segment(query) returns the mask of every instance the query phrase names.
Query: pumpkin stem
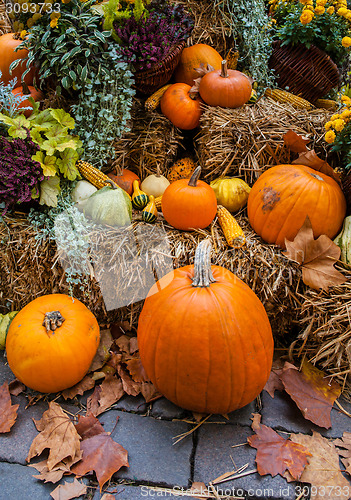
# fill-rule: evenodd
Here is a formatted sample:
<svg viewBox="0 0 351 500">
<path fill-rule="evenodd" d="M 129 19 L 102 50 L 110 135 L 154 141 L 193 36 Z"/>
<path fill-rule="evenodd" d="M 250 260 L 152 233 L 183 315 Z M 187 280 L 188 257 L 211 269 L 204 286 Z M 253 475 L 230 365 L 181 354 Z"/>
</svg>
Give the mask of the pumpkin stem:
<svg viewBox="0 0 351 500">
<path fill-rule="evenodd" d="M 111 185 L 112 189 L 118 189 L 118 186 L 110 179 L 106 179 L 106 181 L 105 182 Z"/>
<path fill-rule="evenodd" d="M 189 186 L 193 186 L 194 188 L 197 184 L 197 180 L 198 182 L 201 172 L 201 166 L 198 166 L 194 171 L 188 183 Z"/>
<path fill-rule="evenodd" d="M 21 83 L 22 87 L 22 91 L 23 95 L 29 95 L 30 93 L 29 89 L 26 83 L 24 82 L 26 81 L 22 81 Z"/>
<path fill-rule="evenodd" d="M 62 325 L 65 320 L 65 319 L 61 314 L 59 311 L 52 311 L 45 313 L 45 315 L 44 320 L 42 324 L 46 329 L 46 332 L 49 333 L 49 331 L 53 331 L 53 332 Z"/>
<path fill-rule="evenodd" d="M 192 286 L 199 287 L 209 287 L 211 283 L 216 281 L 213 276 L 211 268 L 211 251 L 212 249 L 211 240 L 208 238 L 199 243 L 195 251 L 194 270 L 194 274 Z"/>
<path fill-rule="evenodd" d="M 228 78 L 227 61 L 228 60 L 222 60 L 221 65 L 221 72 L 220 76 L 224 78 Z"/>
</svg>

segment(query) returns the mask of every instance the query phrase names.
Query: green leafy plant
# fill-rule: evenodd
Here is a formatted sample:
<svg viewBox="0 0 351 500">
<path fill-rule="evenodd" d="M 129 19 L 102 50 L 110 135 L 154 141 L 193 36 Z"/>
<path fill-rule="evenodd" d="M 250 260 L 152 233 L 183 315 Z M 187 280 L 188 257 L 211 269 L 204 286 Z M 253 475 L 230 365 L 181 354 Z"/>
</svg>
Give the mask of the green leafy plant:
<svg viewBox="0 0 351 500">
<path fill-rule="evenodd" d="M 96 0 L 88 0 L 84 2 L 77 0 L 70 0 L 69 3 L 60 3 L 60 12 L 42 15 L 31 29 L 27 37 L 18 48 L 27 48 L 29 52 L 26 61 L 27 68 L 23 74 L 23 77 L 29 70 L 29 66 L 35 62 L 39 68 L 39 76 L 42 80 L 52 77 L 65 89 L 80 90 L 85 83 L 89 74 L 93 72 L 98 76 L 108 74 L 110 61 L 109 55 L 105 48 L 105 44 L 110 37 L 110 31 L 102 31 L 102 15 L 91 8 Z M 19 64 L 19 60 L 12 62 L 11 69 Z"/>
<path fill-rule="evenodd" d="M 120 40 L 113 28 L 115 23 L 122 24 L 133 16 L 135 20 L 139 21 L 143 16 L 147 15 L 147 10 L 145 5 L 149 3 L 148 1 L 143 2 L 142 0 L 135 0 L 135 2 L 130 2 L 123 0 L 110 0 L 102 7 L 104 18 L 104 22 L 103 26 L 105 30 L 110 30 L 114 39 L 118 42 L 120 42 Z"/>
<path fill-rule="evenodd" d="M 347 2 L 330 0 L 325 2 L 317 1 L 315 3 L 311 0 L 284 0 L 280 1 L 274 0 L 271 3 L 270 12 L 274 16 L 275 24 L 274 36 L 281 41 L 283 45 L 294 45 L 302 44 L 309 48 L 314 45 L 328 54 L 337 65 L 340 67 L 347 57 L 349 51 L 348 48 L 351 44 L 350 32 L 351 26 L 351 11 L 347 9 Z"/>
<path fill-rule="evenodd" d="M 27 99 L 27 96 L 15 95 L 12 92 L 18 85 L 16 77 L 7 84 L 4 83 L 1 78 L 3 73 L 0 70 L 0 112 L 10 117 L 13 117 L 18 114 L 20 104 Z M 22 107 L 21 110 L 26 110 L 31 108 L 26 107 Z"/>
<path fill-rule="evenodd" d="M 32 141 L 41 148 L 32 156 L 32 160 L 40 164 L 43 174 L 46 178 L 40 183 L 40 198 L 39 203 L 54 207 L 57 203 L 57 196 L 60 191 L 60 177 L 66 178 L 71 181 L 75 180 L 80 175 L 75 165 L 81 151 L 82 143 L 78 137 L 69 133 L 75 126 L 75 120 L 67 113 L 61 109 L 55 109 L 49 108 L 40 112 L 38 104 L 31 101 L 34 107 L 33 112 L 29 118 L 19 115 L 15 117 L 10 117 L 0 112 L 0 121 L 9 127 L 7 131 L 9 137 L 24 139 L 29 135 Z"/>
<path fill-rule="evenodd" d="M 273 72 L 268 68 L 268 62 L 272 52 L 272 39 L 271 32 L 269 28 L 269 18 L 266 12 L 266 8 L 264 0 L 215 0 L 214 5 L 223 16 L 223 20 L 229 28 L 229 35 L 234 37 L 236 45 L 240 53 L 239 66 L 247 72 L 257 81 L 259 92 L 273 84 L 274 80 Z"/>
<path fill-rule="evenodd" d="M 135 92 L 132 88 L 133 78 L 128 64 L 119 62 L 115 47 L 109 44 L 108 49 L 111 60 L 110 71 L 108 75 L 101 75 L 99 80 L 94 73 L 90 75 L 79 96 L 78 103 L 71 107 L 75 117 L 76 125 L 75 130 L 83 142 L 84 150 L 82 158 L 100 169 L 106 166 L 107 160 L 115 158 L 115 151 L 113 147 L 113 141 L 120 137 L 123 133 L 129 130 L 129 124 L 131 117 L 130 110 Z"/>
</svg>

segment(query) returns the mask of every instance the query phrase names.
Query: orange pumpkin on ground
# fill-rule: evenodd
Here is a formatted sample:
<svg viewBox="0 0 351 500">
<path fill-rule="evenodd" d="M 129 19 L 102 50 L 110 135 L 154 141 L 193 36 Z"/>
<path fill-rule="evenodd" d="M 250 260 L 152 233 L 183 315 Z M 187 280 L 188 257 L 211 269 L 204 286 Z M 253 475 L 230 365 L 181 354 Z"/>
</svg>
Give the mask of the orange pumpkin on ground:
<svg viewBox="0 0 351 500">
<path fill-rule="evenodd" d="M 197 92 L 193 93 L 190 92 L 191 88 L 189 85 L 181 83 L 172 84 L 166 91 L 162 97 L 160 103 L 162 113 L 177 127 L 183 130 L 191 130 L 198 127 L 200 119 L 201 113 L 200 103 L 202 102 Z"/>
<path fill-rule="evenodd" d="M 22 43 L 22 40 L 14 38 L 15 33 L 8 33 L 0 36 L 0 70 L 2 74 L 1 79 L 5 84 L 12 80 L 16 77 L 17 79 L 16 83 L 20 86 L 22 74 L 26 69 L 26 63 L 22 62 L 12 71 L 11 75 L 9 71 L 10 64 L 17 59 L 23 58 L 27 57 L 28 52 L 26 48 L 16 52 L 13 50 Z M 24 80 L 27 85 L 32 85 L 35 74 L 34 68 L 25 76 Z"/>
<path fill-rule="evenodd" d="M 195 45 L 184 48 L 182 52 L 180 60 L 174 72 L 174 78 L 176 83 L 185 83 L 191 86 L 194 86 L 194 79 L 198 78 L 199 74 L 195 71 L 202 64 L 206 66 L 208 64 L 216 70 L 221 68 L 221 64 L 222 58 L 218 52 L 212 47 L 206 44 L 195 44 Z"/>
<path fill-rule="evenodd" d="M 304 165 L 293 165 L 286 164 L 274 166 L 268 169 L 257 179 L 250 192 L 248 199 L 248 216 L 251 226 L 264 241 L 285 248 L 285 239 L 293 240 L 308 215 L 311 221 L 315 239 L 324 233 L 332 239 L 339 233 L 346 214 L 346 202 L 343 192 L 335 180 L 328 176 Z"/>
<path fill-rule="evenodd" d="M 176 405 L 195 412 L 225 414 L 242 407 L 254 400 L 267 382 L 271 369 L 273 354 L 273 339 L 270 324 L 263 305 L 255 294 L 246 284 L 225 268 L 210 264 L 210 239 L 202 241 L 195 252 L 195 264 L 177 269 L 163 277 L 151 288 L 140 314 L 137 333 L 140 356 L 147 375 L 162 394 Z"/>
<path fill-rule="evenodd" d="M 28 92 L 21 87 L 18 87 L 12 90 L 12 94 L 15 95 L 25 96 L 32 97 L 36 102 L 41 100 L 43 99 L 43 95 L 41 91 L 37 90 L 33 87 L 31 86 L 27 86 Z M 19 109 L 27 107 L 32 109 L 29 109 L 23 110 L 23 114 L 28 118 L 32 113 L 33 109 L 31 102 L 27 99 L 23 101 L 22 101 L 20 105 L 18 107 Z"/>
<path fill-rule="evenodd" d="M 225 59 L 222 63 L 221 70 L 213 71 L 206 73 L 201 79 L 199 87 L 199 92 L 201 97 L 205 103 L 211 106 L 218 106 L 230 108 L 237 108 L 243 106 L 250 98 L 252 90 L 252 86 L 247 76 L 239 71 L 235 70 L 227 69 L 227 63 Z"/>
<path fill-rule="evenodd" d="M 112 171 L 107 174 L 109 178 L 114 181 L 117 185 L 123 189 L 131 196 L 133 193 L 133 181 L 137 180 L 140 187 L 141 181 L 138 175 L 131 171 L 127 169 L 122 169 L 121 172 L 116 171 Z"/>
<path fill-rule="evenodd" d="M 98 324 L 94 315 L 78 300 L 63 294 L 52 294 L 39 297 L 28 304 L 17 314 L 10 326 L 6 340 L 7 359 L 10 367 L 15 376 L 24 384 L 30 388 L 45 393 L 57 392 L 71 387 L 79 382 L 87 373 L 98 347 L 100 337 Z"/>
<path fill-rule="evenodd" d="M 167 222 L 177 229 L 184 230 L 192 230 L 207 227 L 215 217 L 217 209 L 217 200 L 214 191 L 206 182 L 199 180 L 202 167 L 198 166 L 190 179 L 180 179 L 170 184 L 163 193 L 161 202 L 163 215 Z"/>
</svg>

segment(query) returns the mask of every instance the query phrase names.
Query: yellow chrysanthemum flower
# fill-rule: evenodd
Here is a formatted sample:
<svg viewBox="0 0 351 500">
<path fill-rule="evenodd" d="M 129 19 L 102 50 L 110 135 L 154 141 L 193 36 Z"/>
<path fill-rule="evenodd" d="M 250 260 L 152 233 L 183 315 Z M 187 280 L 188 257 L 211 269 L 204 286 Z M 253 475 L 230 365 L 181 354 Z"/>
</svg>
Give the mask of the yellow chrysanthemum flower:
<svg viewBox="0 0 351 500">
<path fill-rule="evenodd" d="M 336 135 L 334 131 L 332 130 L 328 130 L 330 131 L 327 131 L 324 137 L 325 141 L 328 143 L 333 143 L 336 137 Z"/>
<path fill-rule="evenodd" d="M 42 16 L 42 14 L 38 12 L 36 13 L 32 16 L 32 17 L 34 21 L 34 22 L 41 18 Z"/>
<path fill-rule="evenodd" d="M 50 14 L 50 18 L 51 20 L 58 19 L 61 17 L 61 13 L 59 12 L 53 12 Z"/>
<path fill-rule="evenodd" d="M 327 121 L 329 122 L 326 122 L 324 127 L 326 131 L 328 131 L 332 128 L 333 124 L 331 121 Z"/>
<path fill-rule="evenodd" d="M 350 37 L 347 36 L 343 37 L 341 42 L 343 47 L 347 47 L 346 48 L 351 46 L 351 37 Z"/>
<path fill-rule="evenodd" d="M 312 20 L 314 16 L 314 14 L 309 10 L 304 10 L 301 15 L 300 18 L 300 22 L 304 25 L 309 24 Z"/>
<path fill-rule="evenodd" d="M 25 30 L 23 30 L 22 32 L 21 30 L 20 37 L 23 41 L 26 35 L 27 35 L 27 31 Z"/>
<path fill-rule="evenodd" d="M 19 21 L 15 21 L 13 24 L 13 27 L 16 32 L 19 30 Z"/>
<path fill-rule="evenodd" d="M 334 114 L 330 117 L 330 121 L 334 121 L 338 119 L 340 116 L 339 114 Z"/>
<path fill-rule="evenodd" d="M 350 97 L 347 95 L 342 95 L 341 98 L 341 102 L 343 102 L 345 104 L 350 103 L 351 101 Z"/>
<path fill-rule="evenodd" d="M 340 7 L 337 11 L 337 13 L 339 16 L 343 16 L 347 14 L 348 10 L 348 9 L 344 7 Z"/>
<path fill-rule="evenodd" d="M 316 6 L 316 8 L 314 10 L 315 14 L 320 15 L 324 14 L 325 10 L 324 6 Z"/>
<path fill-rule="evenodd" d="M 329 6 L 331 7 L 328 7 L 326 11 L 329 15 L 333 14 L 335 10 L 333 6 Z"/>
<path fill-rule="evenodd" d="M 316 2 L 316 6 L 323 6 L 324 8 L 325 4 L 326 6 L 327 0 L 317 0 Z"/>
<path fill-rule="evenodd" d="M 343 119 L 339 118 L 340 119 L 335 120 L 333 124 L 334 126 L 335 131 L 339 132 L 342 131 L 345 125 L 345 121 Z"/>
<path fill-rule="evenodd" d="M 52 28 L 56 28 L 58 23 L 58 18 L 54 18 L 56 19 L 52 19 L 50 22 L 50 27 Z"/>
<path fill-rule="evenodd" d="M 33 26 L 35 21 L 34 22 L 33 18 L 29 18 L 26 22 L 27 26 L 29 29 Z"/>
<path fill-rule="evenodd" d="M 351 111 L 350 109 L 346 109 L 340 114 L 340 118 L 347 122 L 350 121 L 349 119 L 351 115 Z"/>
</svg>

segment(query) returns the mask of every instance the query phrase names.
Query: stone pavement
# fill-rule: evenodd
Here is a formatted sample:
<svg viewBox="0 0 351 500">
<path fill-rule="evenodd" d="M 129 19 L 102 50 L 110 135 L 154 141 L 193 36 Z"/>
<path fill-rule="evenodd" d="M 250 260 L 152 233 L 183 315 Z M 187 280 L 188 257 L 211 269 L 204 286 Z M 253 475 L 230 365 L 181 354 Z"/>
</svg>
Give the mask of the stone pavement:
<svg viewBox="0 0 351 500">
<path fill-rule="evenodd" d="M 115 440 L 128 450 L 130 468 L 123 468 L 114 475 L 109 486 L 100 494 L 94 474 L 83 478 L 89 489 L 83 500 L 100 500 L 105 492 L 110 491 L 117 500 L 139 500 L 145 498 L 176 498 L 190 499 L 194 497 L 167 495 L 163 490 L 150 490 L 148 486 L 172 489 L 176 492 L 187 489 L 194 481 L 208 483 L 224 473 L 248 463 L 247 471 L 255 469 L 256 450 L 246 444 L 236 447 L 232 446 L 243 444 L 252 433 L 250 416 L 254 411 L 262 414 L 262 423 L 282 432 L 301 432 L 310 434 L 315 429 L 327 438 L 341 437 L 344 431 L 351 431 L 351 419 L 336 409 L 332 409 L 332 428 L 328 430 L 317 427 L 304 419 L 296 406 L 286 394 L 276 392 L 274 400 L 263 390 L 259 408 L 257 400 L 244 408 L 231 413 L 228 420 L 221 416 L 213 416 L 190 435 L 174 445 L 174 437 L 194 427 L 186 421 L 191 415 L 163 398 L 147 405 L 142 397 L 124 397 L 110 410 L 99 416 L 100 421 Z M 32 441 L 37 434 L 32 418 L 39 420 L 48 406 L 45 400 L 25 409 L 27 398 L 22 394 L 16 397 L 12 396 L 12 404 L 20 404 L 17 421 L 9 433 L 0 435 L 0 500 L 51 500 L 50 492 L 57 486 L 34 479 L 37 470 L 27 466 L 25 459 Z M 295 500 L 303 488 L 298 483 L 288 483 L 279 475 L 273 478 L 269 475 L 262 477 L 254 473 L 216 486 L 222 495 L 235 495 L 249 499 L 268 498 L 278 500 Z M 64 408 L 75 414 L 86 401 L 87 394 L 67 404 L 62 398 L 55 400 Z M 0 387 L 5 381 L 10 382 L 14 378 L 1 353 L 0 358 Z M 351 404 L 341 399 L 342 406 L 351 414 Z M 60 483 L 73 480 L 73 476 L 66 476 Z M 118 425 L 114 426 L 118 417 Z M 336 496 L 328 499 L 340 498 Z"/>
</svg>

